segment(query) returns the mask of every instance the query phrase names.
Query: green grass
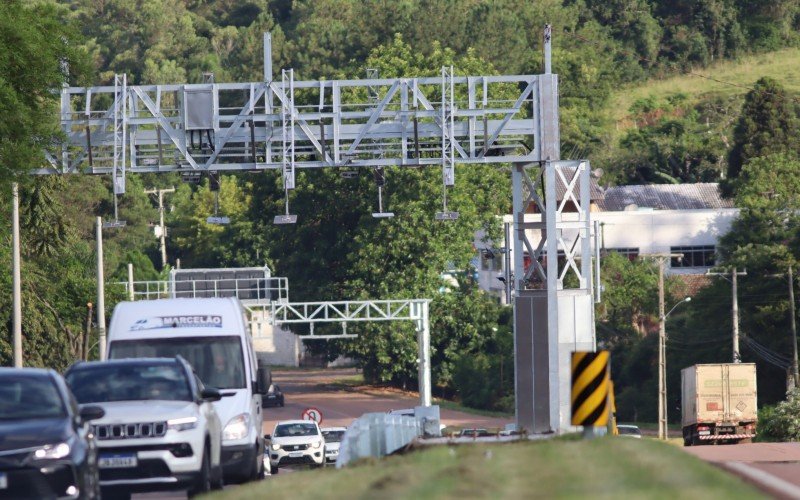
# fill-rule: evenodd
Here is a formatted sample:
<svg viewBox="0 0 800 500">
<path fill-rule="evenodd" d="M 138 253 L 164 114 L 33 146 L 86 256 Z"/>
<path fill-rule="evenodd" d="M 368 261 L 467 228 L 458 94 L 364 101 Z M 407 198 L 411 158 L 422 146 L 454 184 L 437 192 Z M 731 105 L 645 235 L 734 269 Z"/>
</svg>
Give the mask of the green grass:
<svg viewBox="0 0 800 500">
<path fill-rule="evenodd" d="M 369 461 L 339 470 L 331 468 L 274 476 L 260 483 L 246 485 L 211 495 L 216 499 L 278 498 L 417 499 L 508 498 L 642 498 L 736 499 L 763 498 L 756 490 L 739 480 L 673 446 L 650 440 L 604 438 L 591 441 L 570 440 L 484 445 L 441 446 L 404 455 Z"/>
<path fill-rule="evenodd" d="M 626 119 L 632 104 L 636 101 L 649 96 L 666 96 L 681 93 L 687 94 L 692 102 L 696 102 L 713 94 L 725 96 L 744 95 L 760 77 L 769 76 L 780 82 L 788 91 L 800 92 L 800 49 L 792 48 L 759 55 L 746 57 L 736 61 L 726 61 L 714 64 L 706 68 L 696 70 L 691 74 L 658 80 L 650 80 L 643 84 L 618 90 L 612 98 L 608 111 L 610 120 L 616 125 L 617 133 L 627 127 Z M 701 75 L 715 79 L 713 80 L 696 75 Z"/>
</svg>

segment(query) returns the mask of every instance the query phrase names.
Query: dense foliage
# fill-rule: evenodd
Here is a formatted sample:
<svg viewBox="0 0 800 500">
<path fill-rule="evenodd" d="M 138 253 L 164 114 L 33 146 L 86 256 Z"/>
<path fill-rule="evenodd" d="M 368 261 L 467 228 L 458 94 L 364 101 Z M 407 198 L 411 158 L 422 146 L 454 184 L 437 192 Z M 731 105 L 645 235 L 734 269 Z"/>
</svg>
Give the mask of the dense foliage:
<svg viewBox="0 0 800 500">
<path fill-rule="evenodd" d="M 613 92 L 623 86 L 702 68 L 718 60 L 797 45 L 800 5 L 796 1 L 708 0 L 689 1 L 655 0 L 294 0 L 8 0 L 0 6 L 0 102 L 5 119 L 0 127 L 0 190 L 18 173 L 43 162 L 39 147 L 57 140 L 57 89 L 64 83 L 109 83 L 115 73 L 126 73 L 131 84 L 195 82 L 211 71 L 218 82 L 262 79 L 262 33 L 271 31 L 274 68 L 294 67 L 298 78 L 359 78 L 371 67 L 385 76 L 436 75 L 442 64 L 454 64 L 457 74 L 541 73 L 541 26 L 553 24 L 553 68 L 559 74 L 562 157 L 587 157 L 606 171 L 603 183 L 694 182 L 730 178 L 727 185 L 744 212 L 725 244 L 723 256 L 748 268 L 748 273 L 777 273 L 796 257 L 780 247 L 798 248 L 793 208 L 797 206 L 797 99 L 773 80 L 761 80 L 748 95 L 654 95 L 633 102 L 622 124 L 608 121 Z M 137 279 L 155 279 L 164 274 L 150 227 L 158 215 L 143 189 L 176 185 L 176 193 L 168 197 L 168 260 L 198 267 L 270 265 L 276 274 L 289 277 L 293 300 L 431 296 L 434 380 L 443 396 L 458 395 L 472 405 L 508 410 L 514 386 L 510 313 L 476 290 L 471 278 L 472 236 L 477 229 L 496 231 L 495 216 L 509 212 L 510 194 L 507 169 L 461 168 L 449 201 L 462 215 L 456 224 L 438 224 L 430 216 L 440 205 L 439 171 L 388 169 L 385 202 L 397 217 L 381 221 L 371 219 L 376 193 L 369 175 L 344 180 L 333 170 L 301 173 L 291 201 L 300 224 L 277 228 L 270 221 L 281 209 L 283 190 L 275 174 L 222 176 L 218 209 L 233 220 L 229 227 L 209 226 L 204 219 L 214 211 L 214 195 L 206 180 L 196 187 L 171 176 L 131 176 L 119 210 L 128 227 L 106 231 L 106 275 L 111 281 L 123 279 L 125 263 L 134 262 Z M 78 177 L 29 181 L 23 187 L 25 362 L 62 368 L 80 355 L 88 303 L 94 301 L 94 218 L 112 211 L 107 179 Z M 612 349 L 621 411 L 629 418 L 653 418 L 655 345 L 651 332 L 656 312 L 653 264 L 610 255 L 604 258 L 605 301 L 598 308 L 598 339 Z M 720 338 L 728 320 L 725 282 L 711 285 L 670 319 L 670 397 L 677 395 L 678 368 L 686 363 L 729 359 Z M 361 339 L 319 347 L 330 358 L 342 353 L 358 357 L 369 380 L 413 387 L 416 383 L 416 338 L 409 324 L 352 328 Z M 786 352 L 786 303 L 777 281 L 743 280 L 742 328 L 770 349 Z M 0 295 L 0 365 L 10 362 L 10 295 Z M 10 237 L 0 245 L 0 284 L 10 291 Z M 669 282 L 670 300 L 682 297 L 680 287 Z M 782 371 L 759 368 L 772 381 Z M 9 197 L 1 196 L 0 209 L 9 214 Z M 120 290 L 110 289 L 109 307 Z M 11 234 L 4 216 L 1 234 Z"/>
</svg>

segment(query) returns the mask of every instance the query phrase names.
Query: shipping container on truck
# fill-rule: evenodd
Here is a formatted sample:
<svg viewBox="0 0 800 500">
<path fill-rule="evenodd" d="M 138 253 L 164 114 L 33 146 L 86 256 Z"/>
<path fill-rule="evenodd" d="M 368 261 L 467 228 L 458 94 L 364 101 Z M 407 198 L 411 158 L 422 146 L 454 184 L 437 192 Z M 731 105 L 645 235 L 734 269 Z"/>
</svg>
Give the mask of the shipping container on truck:
<svg viewBox="0 0 800 500">
<path fill-rule="evenodd" d="M 681 400 L 684 446 L 720 443 L 729 444 L 751 442 L 756 433 L 757 405 L 756 366 L 752 363 L 731 363 L 729 364 L 700 364 L 685 368 L 681 372 L 682 396 Z"/>
</svg>

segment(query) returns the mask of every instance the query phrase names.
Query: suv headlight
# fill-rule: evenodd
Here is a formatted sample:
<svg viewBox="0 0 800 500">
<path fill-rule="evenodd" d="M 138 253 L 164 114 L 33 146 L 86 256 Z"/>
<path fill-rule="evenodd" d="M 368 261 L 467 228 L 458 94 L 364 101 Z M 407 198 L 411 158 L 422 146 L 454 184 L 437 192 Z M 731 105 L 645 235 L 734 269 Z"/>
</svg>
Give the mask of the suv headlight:
<svg viewBox="0 0 800 500">
<path fill-rule="evenodd" d="M 275 451 L 279 450 L 281 449 L 281 445 L 279 444 L 271 444 L 271 449 Z"/>
<path fill-rule="evenodd" d="M 37 459 L 60 459 L 69 455 L 71 449 L 68 443 L 63 442 L 57 444 L 47 445 L 35 451 L 33 456 Z"/>
<path fill-rule="evenodd" d="M 223 440 L 226 441 L 243 439 L 248 435 L 250 420 L 249 414 L 243 413 L 231 419 L 226 425 L 223 431 Z"/>
<path fill-rule="evenodd" d="M 320 448 L 320 447 L 322 443 L 319 441 L 312 443 L 312 447 L 316 449 L 316 448 Z"/>
<path fill-rule="evenodd" d="M 167 425 L 168 429 L 178 431 L 183 431 L 193 429 L 197 427 L 198 423 L 198 418 L 193 416 L 192 417 L 188 417 L 173 419 L 167 421 Z"/>
</svg>

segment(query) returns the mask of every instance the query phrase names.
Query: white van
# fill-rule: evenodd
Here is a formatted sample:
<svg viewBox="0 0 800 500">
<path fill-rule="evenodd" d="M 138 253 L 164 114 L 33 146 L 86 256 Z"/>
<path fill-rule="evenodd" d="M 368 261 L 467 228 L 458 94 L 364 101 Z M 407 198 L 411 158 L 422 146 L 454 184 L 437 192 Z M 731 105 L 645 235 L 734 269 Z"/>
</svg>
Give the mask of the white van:
<svg viewBox="0 0 800 500">
<path fill-rule="evenodd" d="M 222 462 L 226 481 L 244 481 L 264 477 L 263 460 L 264 444 L 262 432 L 262 396 L 268 389 L 268 371 L 258 366 L 248 325 L 247 312 L 236 298 L 188 298 L 121 302 L 114 310 L 108 332 L 108 359 L 168 357 L 182 356 L 190 363 L 203 383 L 220 391 L 223 398 L 213 404 L 222 424 Z"/>
</svg>

